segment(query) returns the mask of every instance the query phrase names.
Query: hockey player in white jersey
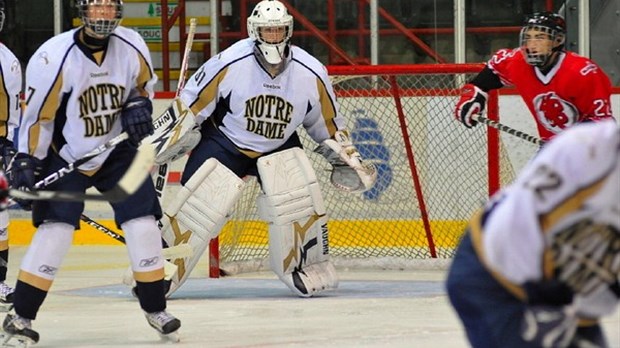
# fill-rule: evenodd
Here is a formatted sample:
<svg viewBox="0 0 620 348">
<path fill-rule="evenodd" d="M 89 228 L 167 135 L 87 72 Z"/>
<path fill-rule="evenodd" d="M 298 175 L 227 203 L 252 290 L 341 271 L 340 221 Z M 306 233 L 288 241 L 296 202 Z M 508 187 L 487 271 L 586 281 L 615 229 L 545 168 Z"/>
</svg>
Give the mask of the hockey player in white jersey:
<svg viewBox="0 0 620 348">
<path fill-rule="evenodd" d="M 620 301 L 620 130 L 613 120 L 578 125 L 559 134 L 529 163 L 513 184 L 491 198 L 482 211 L 473 217 L 457 251 L 447 278 L 448 295 L 462 322 L 472 347 L 591 347 L 607 347 L 605 336 L 598 321 L 601 317 L 612 314 Z"/>
<path fill-rule="evenodd" d="M 0 81 L 2 85 L 0 89 L 0 106 L 2 106 L 0 113 L 0 163 L 1 169 L 5 170 L 16 151 L 13 141 L 14 131 L 19 124 L 20 112 L 20 98 L 22 86 L 22 74 L 21 65 L 19 61 L 9 48 L 0 42 Z M 12 304 L 13 288 L 6 283 L 7 266 L 9 254 L 8 232 L 9 218 L 9 212 L 0 206 L 0 305 L 0 309 L 9 308 Z M 5 19 L 5 4 L 4 0 L 0 0 L 0 32 L 3 28 Z"/>
<path fill-rule="evenodd" d="M 85 192 L 87 188 L 94 187 L 103 192 L 113 187 L 126 171 L 137 151 L 137 146 L 143 138 L 153 133 L 151 99 L 156 78 L 147 46 L 137 32 L 118 25 L 122 17 L 123 5 L 122 0 L 80 0 L 76 2 L 83 26 L 58 35 L 45 42 L 32 56 L 26 69 L 27 103 L 20 127 L 18 152 L 9 167 L 9 177 L 12 188 L 31 189 L 36 181 L 75 161 L 123 132 L 128 133 L 128 140 L 96 157 L 47 187 L 48 190 Z M 84 209 L 84 202 L 20 201 L 21 205 L 27 208 L 32 205 L 32 218 L 37 230 L 21 264 L 14 295 L 14 310 L 7 315 L 2 326 L 5 336 L 32 343 L 38 341 L 40 335 L 30 327 L 50 288 L 63 259 L 72 244 L 74 231 L 79 228 L 80 216 Z M 181 322 L 166 311 L 161 235 L 156 221 L 162 216 L 153 183 L 148 179 L 126 200 L 111 204 L 117 226 L 124 231 L 129 258 L 140 293 L 139 304 L 145 314 L 148 323 L 162 335 L 174 339 Z"/>
<path fill-rule="evenodd" d="M 169 295 L 183 283 L 205 250 L 210 240 L 218 235 L 244 185 L 243 177 L 250 175 L 258 177 L 262 190 L 257 203 L 260 216 L 269 223 L 270 267 L 297 296 L 310 297 L 323 290 L 337 287 L 338 279 L 329 257 L 327 214 L 314 170 L 304 151 L 296 131 L 301 125 L 320 146 L 318 150 L 333 164 L 332 182 L 340 188 L 353 192 L 361 192 L 370 188 L 376 179 L 376 171 L 373 165 L 363 161 L 347 134 L 345 120 L 339 112 L 334 93 L 325 68 L 319 61 L 300 48 L 290 44 L 293 28 L 293 19 L 280 1 L 266 0 L 258 3 L 247 20 L 249 38 L 241 40 L 206 62 L 191 76 L 180 97 L 194 115 L 201 128 L 202 140 L 192 151 L 183 172 L 181 192 L 165 207 L 162 232 L 165 242 L 170 246 L 188 243 L 194 251 L 192 256 L 172 260 L 179 268 L 172 280 Z"/>
</svg>

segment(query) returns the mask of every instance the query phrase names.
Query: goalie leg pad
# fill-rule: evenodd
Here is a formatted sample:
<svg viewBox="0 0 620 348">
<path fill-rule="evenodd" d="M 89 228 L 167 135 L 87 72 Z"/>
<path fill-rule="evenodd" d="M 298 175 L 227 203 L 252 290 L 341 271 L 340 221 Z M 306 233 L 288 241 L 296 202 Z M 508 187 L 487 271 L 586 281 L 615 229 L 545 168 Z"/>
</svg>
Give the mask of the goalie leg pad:
<svg viewBox="0 0 620 348">
<path fill-rule="evenodd" d="M 315 173 L 304 151 L 298 147 L 259 158 L 257 165 L 261 179 L 263 192 L 257 199 L 259 215 L 269 223 L 269 238 L 270 266 L 280 279 L 298 296 L 309 297 L 323 290 L 336 288 L 338 284 L 336 272 L 329 258 L 327 219 L 324 203 Z"/>
<path fill-rule="evenodd" d="M 164 216 L 162 220 L 162 237 L 171 248 L 187 243 L 193 251 L 189 254 L 172 259 L 171 262 L 177 266 L 177 272 L 171 277 L 172 283 L 168 295 L 172 294 L 185 281 L 207 247 L 211 239 L 217 237 L 226 220 L 229 213 L 241 195 L 245 182 L 214 158 L 206 161 L 192 176 L 185 186 L 182 186 L 172 202 L 164 208 Z"/>
</svg>

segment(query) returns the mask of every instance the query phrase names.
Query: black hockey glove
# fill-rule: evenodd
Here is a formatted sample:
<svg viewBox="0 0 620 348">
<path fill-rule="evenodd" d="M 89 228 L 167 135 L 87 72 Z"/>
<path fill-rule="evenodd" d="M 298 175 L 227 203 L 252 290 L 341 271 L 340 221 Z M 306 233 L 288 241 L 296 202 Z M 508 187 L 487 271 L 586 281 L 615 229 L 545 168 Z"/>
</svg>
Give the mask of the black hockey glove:
<svg viewBox="0 0 620 348">
<path fill-rule="evenodd" d="M 481 116 L 486 106 L 486 102 L 488 97 L 487 93 L 483 91 L 478 87 L 472 84 L 465 84 L 461 90 L 461 96 L 456 106 L 455 113 L 456 119 L 462 122 L 467 128 L 471 128 L 477 124 L 477 123 L 473 118 L 474 113 Z"/>
<path fill-rule="evenodd" d="M 30 155 L 23 153 L 17 153 L 7 170 L 10 186 L 13 188 L 26 191 L 32 190 L 42 169 L 42 161 Z M 31 210 L 32 202 L 31 200 L 14 199 L 24 210 Z"/>
<path fill-rule="evenodd" d="M 141 140 L 148 136 L 153 134 L 154 130 L 152 122 L 152 115 L 153 109 L 151 100 L 147 97 L 139 96 L 128 100 L 123 107 L 121 116 L 122 128 L 129 136 L 129 141 L 136 146 L 140 145 Z"/>
<path fill-rule="evenodd" d="M 5 138 L 0 138 L 0 155 L 2 163 L 2 168 L 6 170 L 7 169 L 9 164 L 17 152 L 17 151 L 14 147 L 14 146 L 13 142 Z"/>
</svg>

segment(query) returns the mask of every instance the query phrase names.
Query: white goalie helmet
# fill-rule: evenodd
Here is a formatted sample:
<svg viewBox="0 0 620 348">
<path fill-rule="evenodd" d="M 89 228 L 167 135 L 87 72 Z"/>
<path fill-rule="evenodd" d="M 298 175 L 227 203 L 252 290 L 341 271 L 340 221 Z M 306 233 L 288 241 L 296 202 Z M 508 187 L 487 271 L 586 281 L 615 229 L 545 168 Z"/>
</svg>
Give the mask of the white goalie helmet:
<svg viewBox="0 0 620 348">
<path fill-rule="evenodd" d="M 293 30 L 293 18 L 288 12 L 284 4 L 276 0 L 265 0 L 258 3 L 253 10 L 251 14 L 247 19 L 247 26 L 250 38 L 254 40 L 260 52 L 267 63 L 274 65 L 280 64 L 288 55 L 289 43 Z"/>
<path fill-rule="evenodd" d="M 88 29 L 99 38 L 105 38 L 111 34 L 119 24 L 121 22 L 123 15 L 123 0 L 78 0 L 76 3 L 81 21 L 84 25 Z"/>
</svg>

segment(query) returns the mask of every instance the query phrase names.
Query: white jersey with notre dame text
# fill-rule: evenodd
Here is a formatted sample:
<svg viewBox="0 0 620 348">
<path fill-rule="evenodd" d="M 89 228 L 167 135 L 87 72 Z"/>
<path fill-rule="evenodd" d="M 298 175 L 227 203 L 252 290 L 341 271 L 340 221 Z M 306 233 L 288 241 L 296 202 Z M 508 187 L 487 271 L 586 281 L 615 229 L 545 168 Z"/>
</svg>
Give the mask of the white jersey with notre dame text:
<svg viewBox="0 0 620 348">
<path fill-rule="evenodd" d="M 7 48 L 4 44 L 0 43 L 0 133 L 0 138 L 5 138 L 12 141 L 14 129 L 19 126 L 20 112 L 20 97 L 22 86 L 22 72 L 20 63 L 11 50 Z"/>
<path fill-rule="evenodd" d="M 491 200 L 486 210 L 487 216 L 482 225 L 481 246 L 488 266 L 512 283 L 520 285 L 526 282 L 547 279 L 558 279 L 575 291 L 579 313 L 587 317 L 595 318 L 611 313 L 617 304 L 620 294 L 614 295 L 609 285 L 617 282 L 620 276 L 620 130 L 614 120 L 597 123 L 580 124 L 566 130 L 545 146 L 520 175 L 516 182 Z"/>
<path fill-rule="evenodd" d="M 181 94 L 183 100 L 195 114 L 199 123 L 204 121 L 211 122 L 245 154 L 269 152 L 279 147 L 292 135 L 299 126 L 303 125 L 313 139 L 319 143 L 332 136 L 336 131 L 344 128 L 344 119 L 339 115 L 334 93 L 325 68 L 320 62 L 299 47 L 291 46 L 291 59 L 283 72 L 273 78 L 261 66 L 254 55 L 254 43 L 250 38 L 238 42 L 218 55 L 211 58 L 191 77 Z"/>
<path fill-rule="evenodd" d="M 44 43 L 34 54 L 28 64 L 26 72 L 26 106 L 19 134 L 19 151 L 33 155 L 41 159 L 46 157 L 50 145 L 66 162 L 73 162 L 121 133 L 122 127 L 119 119 L 123 105 L 128 98 L 141 95 L 153 98 L 153 87 L 157 80 L 153 70 L 149 51 L 144 41 L 137 32 L 123 27 L 119 27 L 111 34 L 105 50 L 92 54 L 80 41 L 80 27 L 56 36 Z M 79 169 L 86 170 L 97 169 L 109 155 L 109 151 L 82 165 Z"/>
</svg>

